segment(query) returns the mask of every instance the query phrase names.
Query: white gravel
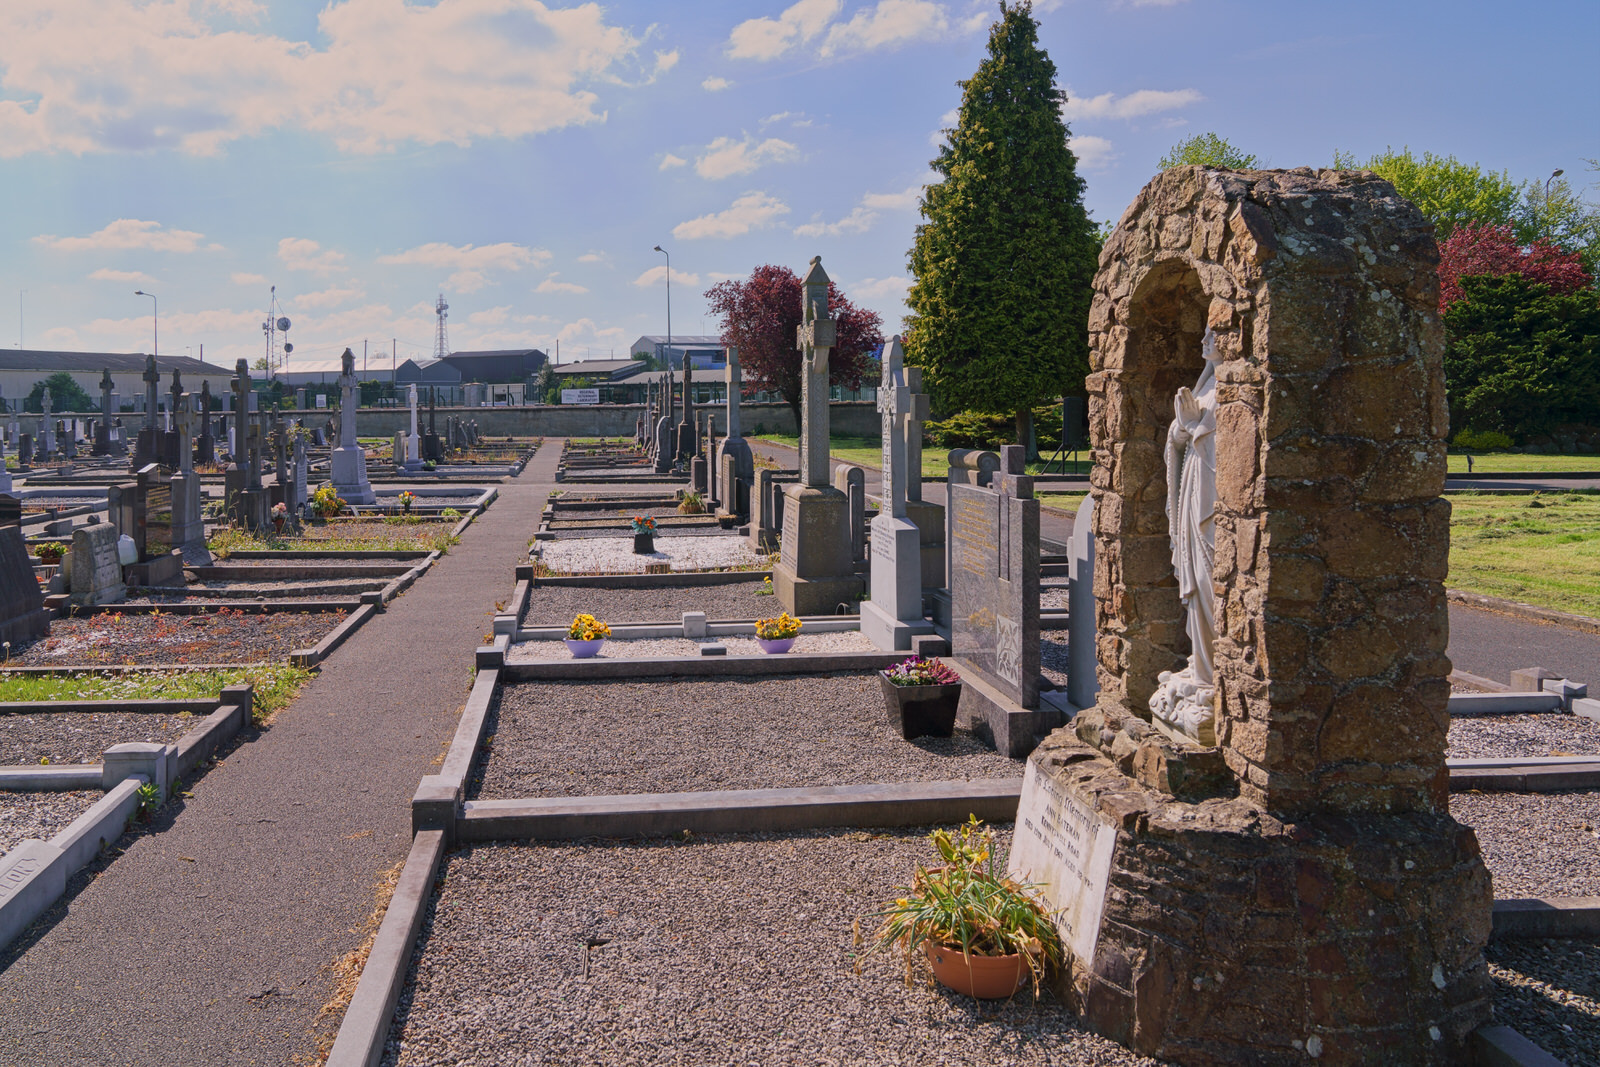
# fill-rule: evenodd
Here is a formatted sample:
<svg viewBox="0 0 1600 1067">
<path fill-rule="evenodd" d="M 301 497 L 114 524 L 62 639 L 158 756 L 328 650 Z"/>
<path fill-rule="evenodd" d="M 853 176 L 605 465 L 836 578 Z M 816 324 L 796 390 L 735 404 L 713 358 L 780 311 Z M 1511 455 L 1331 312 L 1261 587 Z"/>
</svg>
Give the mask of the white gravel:
<svg viewBox="0 0 1600 1067">
<path fill-rule="evenodd" d="M 1572 792 L 1544 794 L 1490 793 L 1452 793 L 1449 810 L 1456 819 L 1474 829 L 1493 879 L 1494 894 L 1497 899 L 1561 896 L 1600 896 L 1600 792 Z"/>
<path fill-rule="evenodd" d="M 759 569 L 770 557 L 752 552 L 748 538 L 731 535 L 719 536 L 661 536 L 654 540 L 656 552 L 646 555 L 633 554 L 633 538 L 582 538 L 536 542 L 534 550 L 549 569 L 556 574 L 618 574 L 645 573 L 647 564 L 669 563 L 671 571 L 702 571 L 740 568 Z"/>
<path fill-rule="evenodd" d="M 933 855 L 922 831 L 837 831 L 798 834 L 473 848 L 449 857 L 429 911 L 385 1059 L 390 1065 L 762 1065 L 1038 1065 L 1128 1067 L 1155 1063 L 1083 1030 L 1072 1014 L 1047 995 L 1037 1002 L 1026 992 L 1004 1002 L 978 1002 L 919 981 L 908 987 L 896 957 L 868 955 L 857 975 L 854 924 L 870 935 L 875 909 Z"/>
<path fill-rule="evenodd" d="M 715 643 L 724 645 L 728 656 L 746 656 L 764 654 L 753 636 L 729 636 L 700 640 L 683 638 L 631 639 L 608 639 L 595 658 L 616 659 L 651 657 L 699 657 L 701 645 Z M 875 645 L 858 631 L 807 634 L 803 630 L 789 654 L 810 654 L 876 651 Z M 507 662 L 520 662 L 571 659 L 573 655 L 562 640 L 516 642 L 507 651 Z"/>
<path fill-rule="evenodd" d="M 1600 723 L 1582 716 L 1562 713 L 1452 717 L 1449 728 L 1447 756 L 1454 758 L 1499 758 L 1577 755 L 1600 755 Z"/>
<path fill-rule="evenodd" d="M 0 791 L 0 855 L 4 855 L 25 839 L 48 841 L 78 818 L 105 794 L 97 789 L 76 791 Z"/>
</svg>

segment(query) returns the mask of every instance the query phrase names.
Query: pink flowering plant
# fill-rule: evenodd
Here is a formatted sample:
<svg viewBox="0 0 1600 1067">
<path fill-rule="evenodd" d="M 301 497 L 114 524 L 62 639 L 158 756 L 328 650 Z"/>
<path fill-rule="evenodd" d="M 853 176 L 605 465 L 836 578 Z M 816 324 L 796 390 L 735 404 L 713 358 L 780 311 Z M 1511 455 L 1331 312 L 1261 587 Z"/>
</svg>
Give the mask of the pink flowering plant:
<svg viewBox="0 0 1600 1067">
<path fill-rule="evenodd" d="M 959 675 L 953 668 L 936 658 L 927 659 L 916 656 L 912 656 L 890 668 L 886 673 L 890 683 L 900 687 L 958 684 L 961 680 Z"/>
</svg>

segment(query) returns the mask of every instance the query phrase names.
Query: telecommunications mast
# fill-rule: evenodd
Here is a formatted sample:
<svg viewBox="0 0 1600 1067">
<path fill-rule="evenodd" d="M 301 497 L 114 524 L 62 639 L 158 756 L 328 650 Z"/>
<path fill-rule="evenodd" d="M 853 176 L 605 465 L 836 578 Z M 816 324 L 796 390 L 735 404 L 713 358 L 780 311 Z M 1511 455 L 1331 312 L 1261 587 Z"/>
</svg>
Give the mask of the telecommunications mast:
<svg viewBox="0 0 1600 1067">
<path fill-rule="evenodd" d="M 284 370 L 288 356 L 293 350 L 293 344 L 287 341 L 287 333 L 291 325 L 290 319 L 282 315 L 275 293 L 276 286 L 272 286 L 268 314 L 262 325 L 267 341 L 266 359 L 268 380 L 274 379 L 280 371 Z"/>
<path fill-rule="evenodd" d="M 448 306 L 440 292 L 436 303 L 437 327 L 436 326 L 435 358 L 443 358 L 451 353 L 448 345 L 446 325 Z"/>
</svg>

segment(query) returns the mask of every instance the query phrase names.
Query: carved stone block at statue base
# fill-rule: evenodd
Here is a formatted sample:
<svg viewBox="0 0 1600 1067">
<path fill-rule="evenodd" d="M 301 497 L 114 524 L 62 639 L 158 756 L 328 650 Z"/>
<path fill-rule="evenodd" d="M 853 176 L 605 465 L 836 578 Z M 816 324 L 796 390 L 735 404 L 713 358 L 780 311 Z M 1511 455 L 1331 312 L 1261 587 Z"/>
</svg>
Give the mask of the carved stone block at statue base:
<svg viewBox="0 0 1600 1067">
<path fill-rule="evenodd" d="M 330 478 L 338 495 L 350 505 L 371 505 L 377 502 L 367 474 L 364 450 L 358 445 L 353 447 L 342 447 L 334 449 L 330 455 Z"/>
<path fill-rule="evenodd" d="M 1287 824 L 1240 797 L 1189 804 L 1133 781 L 1067 730 L 1059 730 L 1031 755 L 1016 834 L 1048 837 L 1064 859 L 1048 862 L 1045 848 L 1014 845 L 1012 855 L 1033 866 L 1010 873 L 1046 883 L 1050 904 L 1079 925 L 1061 931 L 1065 944 L 1093 948 L 1070 959 L 1065 998 L 1091 1028 L 1143 1054 L 1193 1067 L 1241 1063 L 1305 1063 L 1314 1038 L 1317 1063 L 1471 1063 L 1467 1042 L 1487 1011 L 1492 987 L 1479 947 L 1487 936 L 1492 892 L 1473 832 L 1442 814 L 1316 814 Z M 1115 849 L 1101 875 L 1101 826 L 1115 831 Z M 1180 897 L 1151 896 L 1150 886 L 1183 886 Z"/>
<path fill-rule="evenodd" d="M 846 495 L 830 487 L 812 487 L 795 484 L 782 487 L 784 496 L 780 561 L 773 569 L 774 592 L 781 608 L 793 615 L 834 615 L 842 603 L 853 612 L 865 584 L 853 571 L 848 517 L 849 507 Z"/>
</svg>

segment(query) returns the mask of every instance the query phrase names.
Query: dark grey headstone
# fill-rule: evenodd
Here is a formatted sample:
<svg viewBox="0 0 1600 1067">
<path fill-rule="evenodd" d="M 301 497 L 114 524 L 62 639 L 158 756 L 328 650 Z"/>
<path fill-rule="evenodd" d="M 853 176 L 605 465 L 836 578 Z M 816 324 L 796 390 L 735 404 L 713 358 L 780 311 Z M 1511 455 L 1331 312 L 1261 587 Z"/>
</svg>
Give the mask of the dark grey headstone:
<svg viewBox="0 0 1600 1067">
<path fill-rule="evenodd" d="M 952 641 L 954 654 L 978 668 L 999 689 L 1023 708 L 1037 708 L 1040 661 L 1039 613 L 1039 504 L 1033 497 L 1032 478 L 1006 473 L 993 476 L 990 485 L 952 484 L 949 488 L 951 538 L 949 542 L 952 610 Z"/>
</svg>

